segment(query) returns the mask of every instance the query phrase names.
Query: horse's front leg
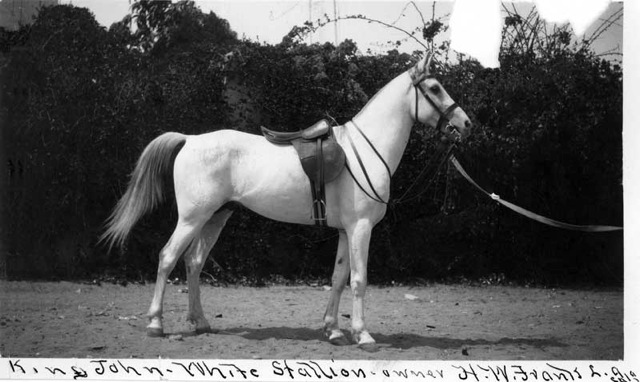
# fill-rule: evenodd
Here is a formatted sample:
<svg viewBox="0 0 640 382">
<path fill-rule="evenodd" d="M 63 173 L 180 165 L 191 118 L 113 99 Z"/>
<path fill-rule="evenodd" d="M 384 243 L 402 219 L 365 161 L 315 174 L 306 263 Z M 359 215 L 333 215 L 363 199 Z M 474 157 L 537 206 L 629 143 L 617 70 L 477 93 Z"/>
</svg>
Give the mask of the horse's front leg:
<svg viewBox="0 0 640 382">
<path fill-rule="evenodd" d="M 349 248 L 347 235 L 344 230 L 339 230 L 339 240 L 332 280 L 332 287 L 330 297 L 324 317 L 324 330 L 330 342 L 335 345 L 347 345 L 349 342 L 339 328 L 338 315 L 340 299 L 349 277 L 350 267 Z"/>
<path fill-rule="evenodd" d="M 355 224 L 347 233 L 349 237 L 349 246 L 351 271 L 350 275 L 351 281 L 350 280 L 353 297 L 353 313 L 351 319 L 353 340 L 360 345 L 374 344 L 375 340 L 371 336 L 366 329 L 365 325 L 364 310 L 364 304 L 367 281 L 367 271 L 368 253 L 373 225 L 368 219 L 362 219 Z"/>
</svg>

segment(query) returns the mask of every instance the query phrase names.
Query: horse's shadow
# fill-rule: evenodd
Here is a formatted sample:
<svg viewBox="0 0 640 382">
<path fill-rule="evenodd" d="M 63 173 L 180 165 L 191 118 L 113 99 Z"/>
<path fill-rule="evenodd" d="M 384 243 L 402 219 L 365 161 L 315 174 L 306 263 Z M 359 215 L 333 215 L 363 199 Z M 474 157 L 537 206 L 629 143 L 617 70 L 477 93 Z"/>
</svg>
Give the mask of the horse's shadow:
<svg viewBox="0 0 640 382">
<path fill-rule="evenodd" d="M 505 345 L 518 346 L 530 346 L 539 348 L 552 347 L 564 347 L 569 346 L 554 338 L 509 338 L 505 337 L 498 340 L 476 339 L 461 339 L 437 336 L 426 336 L 415 334 L 408 334 L 400 333 L 387 335 L 379 333 L 372 333 L 378 344 L 386 348 L 407 349 L 422 347 L 429 347 L 443 350 L 448 349 L 457 349 L 467 346 L 480 346 L 484 345 L 495 346 Z M 260 341 L 269 339 L 307 341 L 327 341 L 322 329 L 281 327 L 255 328 L 240 327 L 225 329 L 216 334 L 221 335 L 235 335 L 247 339 Z M 345 335 L 350 338 L 349 334 L 344 330 Z"/>
<path fill-rule="evenodd" d="M 377 344 L 385 348 L 408 349 L 422 347 L 428 347 L 442 350 L 455 349 L 470 346 L 529 346 L 538 348 L 555 347 L 567 347 L 568 345 L 555 338 L 512 338 L 504 337 L 497 340 L 489 340 L 480 338 L 472 339 L 464 339 L 439 336 L 399 333 L 391 334 L 371 333 L 376 340 Z M 214 335 L 221 335 L 238 336 L 250 340 L 262 341 L 269 339 L 303 341 L 327 341 L 322 329 L 314 329 L 303 327 L 261 327 L 257 328 L 243 327 L 228 328 L 219 330 L 215 329 L 208 333 Z M 192 331 L 184 330 L 179 330 L 174 333 L 165 333 L 165 337 L 178 334 L 184 337 L 193 337 L 199 335 Z M 350 338 L 348 331 L 342 330 L 346 337 Z"/>
<path fill-rule="evenodd" d="M 408 349 L 416 347 L 429 347 L 443 350 L 448 349 L 457 349 L 467 346 L 477 346 L 488 345 L 492 346 L 501 345 L 524 346 L 532 346 L 537 348 L 554 347 L 564 347 L 569 346 L 553 338 L 512 338 L 504 337 L 497 340 L 477 339 L 465 339 L 431 336 L 425 336 L 414 334 L 404 334 L 400 333 L 391 335 L 377 334 L 372 334 L 378 343 L 383 344 L 387 344 L 394 348 L 403 349 Z"/>
</svg>

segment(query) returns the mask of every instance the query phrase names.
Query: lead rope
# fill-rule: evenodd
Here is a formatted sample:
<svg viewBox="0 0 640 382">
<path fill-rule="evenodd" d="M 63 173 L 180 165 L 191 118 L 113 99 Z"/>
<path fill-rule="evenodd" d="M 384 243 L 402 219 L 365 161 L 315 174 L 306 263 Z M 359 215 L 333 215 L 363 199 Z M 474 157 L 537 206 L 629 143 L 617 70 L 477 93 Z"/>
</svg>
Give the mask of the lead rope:
<svg viewBox="0 0 640 382">
<path fill-rule="evenodd" d="M 493 193 L 489 193 L 474 181 L 463 168 L 455 156 L 451 156 L 451 162 L 462 176 L 470 183 L 483 193 L 504 206 L 524 216 L 544 224 L 560 228 L 571 230 L 587 232 L 606 232 L 623 230 L 623 227 L 602 225 L 578 225 L 566 223 L 545 217 L 532 212 L 500 198 L 500 196 Z"/>
</svg>

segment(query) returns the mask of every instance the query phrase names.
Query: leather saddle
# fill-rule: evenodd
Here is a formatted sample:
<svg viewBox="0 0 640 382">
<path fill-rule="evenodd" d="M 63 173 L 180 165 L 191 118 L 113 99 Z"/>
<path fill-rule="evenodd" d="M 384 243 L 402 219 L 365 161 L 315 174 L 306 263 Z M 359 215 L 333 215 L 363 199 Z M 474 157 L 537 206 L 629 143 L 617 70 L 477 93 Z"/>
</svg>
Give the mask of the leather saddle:
<svg viewBox="0 0 640 382">
<path fill-rule="evenodd" d="M 312 196 L 313 218 L 316 225 L 327 226 L 325 192 L 325 185 L 337 178 L 345 167 L 345 153 L 332 134 L 332 129 L 328 121 L 324 119 L 303 130 L 295 132 L 281 132 L 273 131 L 261 126 L 262 133 L 269 142 L 280 145 L 293 145 L 297 152 L 303 169 L 310 181 Z"/>
</svg>

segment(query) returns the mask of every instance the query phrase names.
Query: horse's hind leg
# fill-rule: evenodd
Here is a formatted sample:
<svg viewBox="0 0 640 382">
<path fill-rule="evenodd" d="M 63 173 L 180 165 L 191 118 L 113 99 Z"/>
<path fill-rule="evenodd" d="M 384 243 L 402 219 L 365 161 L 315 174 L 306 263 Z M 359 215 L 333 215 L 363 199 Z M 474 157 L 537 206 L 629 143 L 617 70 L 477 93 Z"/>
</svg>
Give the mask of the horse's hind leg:
<svg viewBox="0 0 640 382">
<path fill-rule="evenodd" d="M 178 259 L 185 251 L 204 223 L 194 223 L 179 219 L 175 229 L 168 242 L 160 252 L 156 283 L 153 298 L 147 315 L 150 321 L 147 327 L 147 335 L 154 336 L 163 336 L 162 315 L 162 308 L 166 283 L 169 275 L 175 266 Z"/>
<path fill-rule="evenodd" d="M 202 229 L 200 234 L 194 241 L 184 259 L 187 273 L 189 300 L 189 311 L 186 319 L 195 325 L 196 334 L 211 332 L 210 325 L 206 318 L 202 308 L 200 294 L 200 274 L 208 255 L 218 239 L 222 230 L 233 211 L 225 209 L 215 214 Z"/>
<path fill-rule="evenodd" d="M 339 230 L 339 240 L 332 280 L 332 287 L 330 297 L 324 317 L 324 330 L 330 342 L 335 345 L 347 345 L 349 342 L 339 328 L 338 315 L 339 305 L 342 293 L 348 281 L 350 270 L 350 261 L 348 239 L 345 230 Z"/>
</svg>

